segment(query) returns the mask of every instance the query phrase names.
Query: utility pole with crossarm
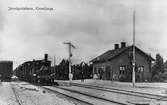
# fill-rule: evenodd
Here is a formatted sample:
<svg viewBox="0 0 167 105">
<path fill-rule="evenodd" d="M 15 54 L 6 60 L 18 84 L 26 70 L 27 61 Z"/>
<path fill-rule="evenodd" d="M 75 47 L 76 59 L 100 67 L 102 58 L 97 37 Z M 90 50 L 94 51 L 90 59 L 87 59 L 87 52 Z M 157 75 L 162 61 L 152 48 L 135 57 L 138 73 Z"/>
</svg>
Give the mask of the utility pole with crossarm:
<svg viewBox="0 0 167 105">
<path fill-rule="evenodd" d="M 71 48 L 77 48 L 70 42 L 65 42 L 63 43 L 68 45 L 69 57 L 69 80 L 72 81 L 73 75 L 71 71 L 71 66 L 72 64 L 71 59 L 72 55 Z"/>
</svg>

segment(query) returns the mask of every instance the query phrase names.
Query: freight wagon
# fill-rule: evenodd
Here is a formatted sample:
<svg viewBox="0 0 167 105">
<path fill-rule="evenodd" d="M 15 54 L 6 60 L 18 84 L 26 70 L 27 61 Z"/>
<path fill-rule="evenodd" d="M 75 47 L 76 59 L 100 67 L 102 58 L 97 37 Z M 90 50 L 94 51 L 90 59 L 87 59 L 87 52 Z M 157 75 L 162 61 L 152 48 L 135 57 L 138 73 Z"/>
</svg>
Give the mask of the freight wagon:
<svg viewBox="0 0 167 105">
<path fill-rule="evenodd" d="M 10 81 L 12 76 L 13 64 L 13 62 L 11 61 L 0 61 L 0 80 L 3 81 Z"/>
</svg>

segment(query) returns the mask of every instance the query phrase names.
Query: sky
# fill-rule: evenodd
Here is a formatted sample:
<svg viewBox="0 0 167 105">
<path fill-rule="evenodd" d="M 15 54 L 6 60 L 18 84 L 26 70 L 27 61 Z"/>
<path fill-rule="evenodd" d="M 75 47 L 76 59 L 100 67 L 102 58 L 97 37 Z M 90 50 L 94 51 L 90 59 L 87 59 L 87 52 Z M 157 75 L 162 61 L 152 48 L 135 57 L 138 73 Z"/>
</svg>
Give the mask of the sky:
<svg viewBox="0 0 167 105">
<path fill-rule="evenodd" d="M 53 61 L 55 56 L 56 65 L 64 58 L 67 59 L 68 57 L 68 46 L 62 43 L 69 41 L 73 43 L 76 47 L 76 49 L 72 49 L 73 55 L 72 60 L 73 64 L 82 62 L 80 61 L 88 62 L 97 56 L 105 52 L 105 51 L 113 49 L 115 43 L 119 43 L 123 41 L 127 42 L 127 46 L 132 44 L 133 28 L 133 12 L 135 9 L 136 45 L 138 47 L 147 53 L 151 54 L 154 59 L 157 52 L 166 60 L 167 58 L 167 28 L 166 30 L 167 22 L 167 0 L 102 0 L 37 0 L 1 0 L 0 3 L 0 60 L 12 60 L 14 64 L 14 68 L 20 64 L 26 61 L 36 59 L 43 59 L 44 53 L 49 53 L 49 60 Z M 10 8 L 17 8 L 15 7 L 21 8 L 25 7 L 30 8 L 42 7 L 49 8 L 55 9 L 50 11 L 46 10 L 7 10 Z"/>
</svg>

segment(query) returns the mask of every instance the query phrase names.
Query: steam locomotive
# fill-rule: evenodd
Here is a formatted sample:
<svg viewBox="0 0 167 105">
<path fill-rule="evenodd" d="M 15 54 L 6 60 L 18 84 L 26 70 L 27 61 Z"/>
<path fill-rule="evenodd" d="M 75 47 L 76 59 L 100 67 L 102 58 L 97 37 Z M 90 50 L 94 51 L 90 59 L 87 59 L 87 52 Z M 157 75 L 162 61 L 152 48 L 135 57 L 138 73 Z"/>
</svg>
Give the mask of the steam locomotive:
<svg viewBox="0 0 167 105">
<path fill-rule="evenodd" d="M 24 63 L 20 65 L 15 69 L 15 73 L 17 77 L 21 80 L 26 81 L 31 83 L 46 84 L 51 84 L 53 79 L 52 80 L 52 76 L 50 76 L 51 74 L 51 61 L 48 60 L 48 54 L 45 54 L 44 57 L 44 59 L 40 60 L 36 60 L 24 62 Z"/>
</svg>

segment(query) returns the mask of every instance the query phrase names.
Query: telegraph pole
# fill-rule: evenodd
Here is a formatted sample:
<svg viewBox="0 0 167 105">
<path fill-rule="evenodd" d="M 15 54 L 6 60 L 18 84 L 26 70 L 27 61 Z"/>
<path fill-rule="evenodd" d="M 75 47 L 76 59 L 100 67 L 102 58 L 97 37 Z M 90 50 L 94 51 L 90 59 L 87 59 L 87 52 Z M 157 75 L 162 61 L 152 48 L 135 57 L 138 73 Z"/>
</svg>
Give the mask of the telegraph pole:
<svg viewBox="0 0 167 105">
<path fill-rule="evenodd" d="M 54 55 L 54 72 L 54 74 L 56 70 L 55 69 L 56 61 L 55 60 L 56 60 Z"/>
<path fill-rule="evenodd" d="M 72 64 L 71 59 L 72 55 L 71 48 L 77 48 L 70 42 L 65 42 L 63 43 L 68 45 L 69 57 L 69 80 L 72 81 L 73 75 L 71 71 L 71 66 Z"/>
<path fill-rule="evenodd" d="M 135 10 L 133 13 L 133 62 L 132 66 L 133 64 L 133 68 L 132 79 L 133 87 L 135 87 L 135 64 L 136 60 L 135 55 Z"/>
</svg>

